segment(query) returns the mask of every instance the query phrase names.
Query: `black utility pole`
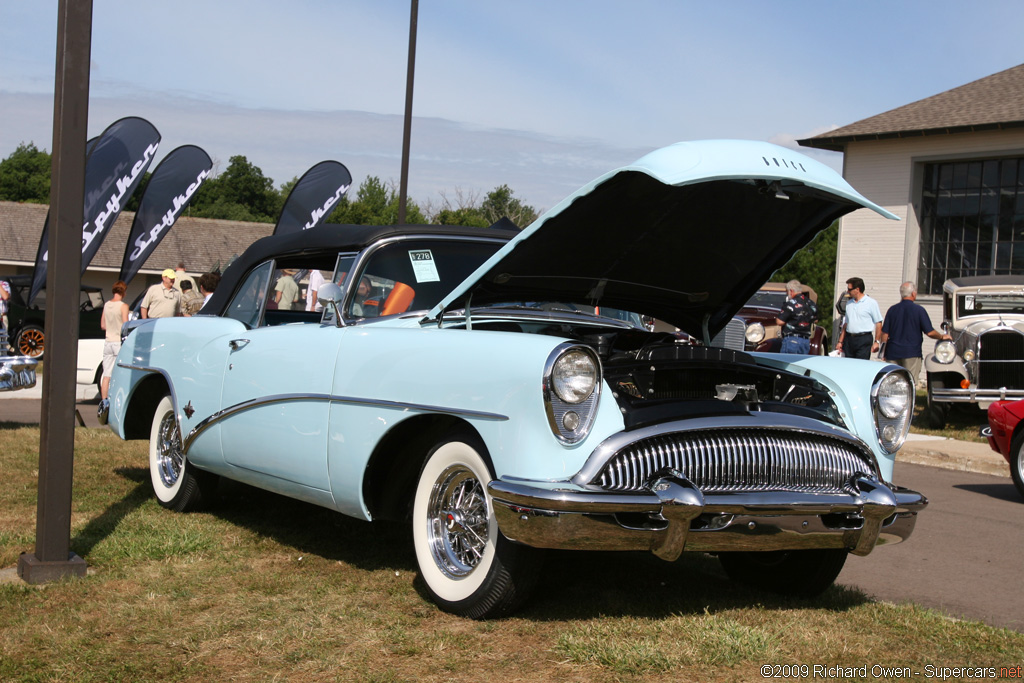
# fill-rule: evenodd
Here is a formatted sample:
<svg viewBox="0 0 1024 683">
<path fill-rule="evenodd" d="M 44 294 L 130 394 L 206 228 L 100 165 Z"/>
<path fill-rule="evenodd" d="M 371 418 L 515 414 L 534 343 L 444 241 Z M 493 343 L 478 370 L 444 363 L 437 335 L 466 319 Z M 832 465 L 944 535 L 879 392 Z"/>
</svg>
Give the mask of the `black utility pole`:
<svg viewBox="0 0 1024 683">
<path fill-rule="evenodd" d="M 400 181 L 398 216 L 398 225 L 405 224 L 408 183 L 408 174 L 411 138 L 411 128 L 416 42 L 418 9 L 418 0 L 411 0 L 411 11 L 409 45 L 406 96 L 404 120 L 402 161 Z"/>
<path fill-rule="evenodd" d="M 36 537 L 35 553 L 20 555 L 17 574 L 29 584 L 43 583 L 69 576 L 85 576 L 86 562 L 70 551 L 70 533 L 74 443 L 76 354 L 77 350 L 87 124 L 91 46 L 92 0 L 59 0 L 58 15 L 51 184 L 51 229 L 48 236 L 47 305 L 45 316 L 46 342 L 46 369 L 43 380 Z"/>
</svg>

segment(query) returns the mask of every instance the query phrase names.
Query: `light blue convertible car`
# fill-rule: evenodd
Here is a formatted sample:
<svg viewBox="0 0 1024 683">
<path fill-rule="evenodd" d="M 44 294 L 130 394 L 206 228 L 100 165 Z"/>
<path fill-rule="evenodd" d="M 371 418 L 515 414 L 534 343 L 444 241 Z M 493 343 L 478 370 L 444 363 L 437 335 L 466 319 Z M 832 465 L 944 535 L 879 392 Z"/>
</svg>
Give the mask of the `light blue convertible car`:
<svg viewBox="0 0 1024 683">
<path fill-rule="evenodd" d="M 645 550 L 671 562 L 684 551 L 715 553 L 731 577 L 790 594 L 816 594 L 831 585 L 848 556 L 908 538 L 926 498 L 892 483 L 894 455 L 906 437 L 914 403 L 913 383 L 905 370 L 893 365 L 837 358 L 744 353 L 712 343 L 752 294 L 800 248 L 836 219 L 861 207 L 896 218 L 860 195 L 830 168 L 790 150 L 759 142 L 712 141 L 674 144 L 592 181 L 520 232 L 468 228 L 332 226 L 258 241 L 229 268 L 214 297 L 198 317 L 148 321 L 126 337 L 111 383 L 110 425 L 123 439 L 149 439 L 152 485 L 162 506 L 178 510 L 196 509 L 215 495 L 218 476 L 233 479 L 362 518 L 410 520 L 418 566 L 431 596 L 444 610 L 476 618 L 505 614 L 521 603 L 537 580 L 542 549 Z M 291 306 L 293 284 L 314 268 L 332 276 L 319 292 L 323 313 Z M 641 315 L 666 321 L 688 334 L 653 333 L 639 323 Z"/>
</svg>

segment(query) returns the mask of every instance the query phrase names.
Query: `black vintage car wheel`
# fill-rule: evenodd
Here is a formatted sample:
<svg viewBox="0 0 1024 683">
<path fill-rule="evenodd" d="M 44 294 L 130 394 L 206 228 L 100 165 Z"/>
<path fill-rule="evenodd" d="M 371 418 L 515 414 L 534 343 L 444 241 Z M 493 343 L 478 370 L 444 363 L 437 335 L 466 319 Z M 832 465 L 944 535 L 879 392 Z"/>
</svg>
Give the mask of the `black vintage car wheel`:
<svg viewBox="0 0 1024 683">
<path fill-rule="evenodd" d="M 500 534 L 486 487 L 492 476 L 483 455 L 485 449 L 474 434 L 454 433 L 432 447 L 423 467 L 416 487 L 413 511 L 413 539 L 418 566 L 431 598 L 445 611 L 475 619 L 500 616 L 514 610 L 527 596 L 537 579 L 539 554 L 535 549 L 513 544 Z"/>
<path fill-rule="evenodd" d="M 800 550 L 757 552 L 731 552 L 719 554 L 719 559 L 728 576 L 733 580 L 780 594 L 799 597 L 815 597 L 832 585 L 844 566 L 848 554 L 845 549 L 810 549 Z"/>
<path fill-rule="evenodd" d="M 27 356 L 32 358 L 41 359 L 44 354 L 44 349 L 45 335 L 43 330 L 39 325 L 30 324 L 22 328 L 18 333 L 14 341 L 13 347 L 18 355 Z"/>
<path fill-rule="evenodd" d="M 171 398 L 165 395 L 158 405 L 152 421 L 149 451 L 151 482 L 158 501 L 161 506 L 180 512 L 196 510 L 207 506 L 215 494 L 218 481 L 216 475 L 197 470 L 189 464 L 182 448 L 182 441 Z"/>
</svg>

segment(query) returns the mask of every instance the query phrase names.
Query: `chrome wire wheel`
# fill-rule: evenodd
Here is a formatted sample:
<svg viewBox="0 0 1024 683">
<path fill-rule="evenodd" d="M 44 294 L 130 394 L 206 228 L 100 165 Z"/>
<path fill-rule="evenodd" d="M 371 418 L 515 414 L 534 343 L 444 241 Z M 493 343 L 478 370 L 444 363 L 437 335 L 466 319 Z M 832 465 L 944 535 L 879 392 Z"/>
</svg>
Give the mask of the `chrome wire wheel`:
<svg viewBox="0 0 1024 683">
<path fill-rule="evenodd" d="M 427 505 L 427 533 L 430 550 L 437 567 L 449 577 L 458 579 L 469 575 L 482 561 L 488 542 L 490 527 L 486 497 L 481 483 L 470 469 L 459 463 L 444 470 L 433 485 Z"/>
<path fill-rule="evenodd" d="M 165 486 L 169 488 L 173 488 L 180 478 L 184 462 L 180 432 L 173 412 L 168 412 L 162 418 L 158 429 L 157 454 L 157 467 L 160 478 Z"/>
</svg>

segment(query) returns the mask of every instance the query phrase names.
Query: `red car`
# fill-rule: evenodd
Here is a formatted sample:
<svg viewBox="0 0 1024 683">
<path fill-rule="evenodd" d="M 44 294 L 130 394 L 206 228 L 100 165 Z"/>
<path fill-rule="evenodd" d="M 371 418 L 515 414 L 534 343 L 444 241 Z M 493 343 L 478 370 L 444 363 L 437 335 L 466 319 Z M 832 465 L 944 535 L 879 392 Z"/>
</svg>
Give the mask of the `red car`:
<svg viewBox="0 0 1024 683">
<path fill-rule="evenodd" d="M 987 438 L 992 449 L 1003 455 L 1010 465 L 1012 479 L 1019 492 L 1024 496 L 1024 424 L 1021 424 L 1024 419 L 1024 399 L 1015 401 L 998 401 L 991 404 L 988 410 L 989 429 L 982 432 Z"/>
</svg>

